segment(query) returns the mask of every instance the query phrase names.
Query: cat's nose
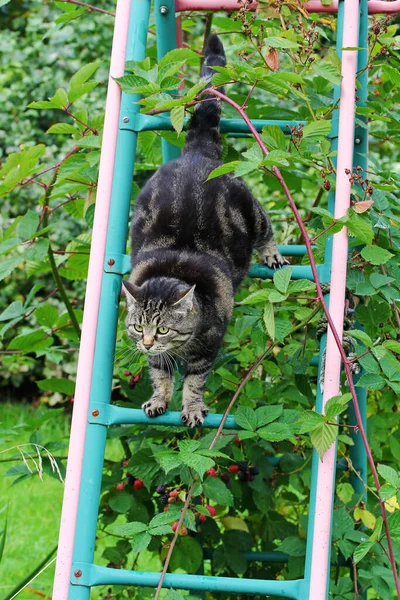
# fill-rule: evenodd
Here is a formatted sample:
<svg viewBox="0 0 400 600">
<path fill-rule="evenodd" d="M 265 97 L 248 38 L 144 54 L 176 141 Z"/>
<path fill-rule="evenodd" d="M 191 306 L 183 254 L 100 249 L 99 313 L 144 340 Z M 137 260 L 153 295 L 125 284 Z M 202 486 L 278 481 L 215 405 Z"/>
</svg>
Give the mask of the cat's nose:
<svg viewBox="0 0 400 600">
<path fill-rule="evenodd" d="M 154 344 L 154 339 L 148 338 L 144 338 L 143 341 L 143 345 L 148 351 Z"/>
</svg>

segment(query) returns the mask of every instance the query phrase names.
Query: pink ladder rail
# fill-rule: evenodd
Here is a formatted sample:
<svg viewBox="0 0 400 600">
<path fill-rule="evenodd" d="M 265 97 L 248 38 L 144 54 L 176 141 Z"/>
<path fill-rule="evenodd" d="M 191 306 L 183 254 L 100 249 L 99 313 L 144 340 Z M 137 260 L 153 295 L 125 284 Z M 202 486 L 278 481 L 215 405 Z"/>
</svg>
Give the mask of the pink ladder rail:
<svg viewBox="0 0 400 600">
<path fill-rule="evenodd" d="M 92 238 L 79 357 L 68 457 L 67 469 L 61 519 L 53 593 L 52 600 L 67 600 L 68 594 L 82 467 L 93 365 L 103 269 L 114 166 L 118 127 L 121 92 L 119 86 L 112 78 L 123 76 L 124 70 L 131 0 L 118 0 L 116 11 L 115 23 L 105 113 L 105 118 Z"/>
<path fill-rule="evenodd" d="M 331 539 L 331 524 L 336 454 L 336 443 L 325 454 L 323 460 L 318 460 L 314 529 L 313 533 L 309 598 L 313 600 L 324 600 L 326 596 Z M 346 215 L 350 205 L 351 184 L 345 169 L 352 169 L 353 161 L 357 51 L 343 49 L 342 54 L 339 122 L 335 206 L 334 216 L 338 219 Z M 348 254 L 348 228 L 344 228 L 333 236 L 331 279 L 331 288 L 329 306 L 330 314 L 339 337 L 342 339 L 345 304 L 346 277 Z M 330 327 L 327 338 L 323 401 L 323 411 L 328 399 L 340 394 L 341 357 Z M 358 47 L 359 22 L 359 0 L 345 0 L 344 5 L 343 40 L 342 48 Z"/>
</svg>

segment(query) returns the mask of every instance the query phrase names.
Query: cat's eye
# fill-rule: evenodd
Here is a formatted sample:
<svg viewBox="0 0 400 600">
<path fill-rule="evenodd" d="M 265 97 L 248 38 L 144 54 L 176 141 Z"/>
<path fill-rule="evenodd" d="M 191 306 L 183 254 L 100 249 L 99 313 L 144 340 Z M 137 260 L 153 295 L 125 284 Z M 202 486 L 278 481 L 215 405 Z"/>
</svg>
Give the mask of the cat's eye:
<svg viewBox="0 0 400 600">
<path fill-rule="evenodd" d="M 164 335 L 162 334 L 166 334 L 168 333 L 170 329 L 166 327 L 158 327 L 157 330 L 158 333 Z"/>
<path fill-rule="evenodd" d="M 143 326 L 139 324 L 134 324 L 133 326 L 136 331 L 138 332 L 142 332 L 143 330 Z"/>
</svg>

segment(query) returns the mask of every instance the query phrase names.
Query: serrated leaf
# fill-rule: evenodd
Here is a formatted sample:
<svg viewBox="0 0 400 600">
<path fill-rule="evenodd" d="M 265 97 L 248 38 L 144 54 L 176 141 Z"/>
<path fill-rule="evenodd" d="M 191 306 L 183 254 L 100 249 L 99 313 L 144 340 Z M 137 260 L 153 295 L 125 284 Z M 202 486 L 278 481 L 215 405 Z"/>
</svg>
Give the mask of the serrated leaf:
<svg viewBox="0 0 400 600">
<path fill-rule="evenodd" d="M 326 60 L 321 61 L 315 61 L 313 68 L 316 73 L 325 79 L 329 81 L 335 85 L 340 85 L 342 77 L 339 68 Z"/>
<path fill-rule="evenodd" d="M 18 300 L 13 302 L 0 314 L 0 322 L 9 320 L 14 319 L 21 316 L 24 312 L 24 307 L 21 301 Z"/>
<path fill-rule="evenodd" d="M 332 126 L 330 121 L 325 121 L 319 120 L 321 121 L 315 121 L 305 126 L 303 130 L 303 139 L 312 139 L 318 140 L 329 135 Z"/>
<path fill-rule="evenodd" d="M 58 123 L 53 125 L 45 132 L 47 133 L 62 134 L 79 134 L 79 132 L 73 125 L 66 123 Z"/>
<path fill-rule="evenodd" d="M 73 396 L 75 388 L 75 383 L 69 379 L 61 378 L 51 378 L 38 381 L 37 380 L 37 384 L 40 389 L 44 391 L 56 392 L 70 396 Z"/>
<path fill-rule="evenodd" d="M 348 212 L 348 219 L 346 224 L 350 233 L 354 236 L 358 238 L 362 242 L 368 244 L 372 244 L 374 234 L 371 223 L 366 216 L 359 215 L 351 209 Z"/>
<path fill-rule="evenodd" d="M 18 234 L 21 239 L 26 240 L 30 239 L 36 232 L 37 228 L 39 224 L 39 215 L 32 210 L 28 210 L 27 212 L 20 221 L 18 225 L 17 230 Z"/>
<path fill-rule="evenodd" d="M 365 246 L 361 252 L 361 254 L 365 260 L 369 262 L 374 265 L 381 265 L 386 263 L 395 255 L 387 250 L 378 246 Z"/>
<path fill-rule="evenodd" d="M 109 528 L 111 533 L 125 537 L 131 537 L 139 533 L 146 532 L 148 527 L 145 523 L 139 522 L 132 522 L 130 523 L 126 523 L 114 525 Z"/>
<path fill-rule="evenodd" d="M 258 291 L 252 293 L 239 303 L 241 304 L 239 305 L 250 305 L 259 303 L 267 301 L 270 293 L 271 293 L 271 290 L 264 289 L 262 290 L 256 290 Z"/>
<path fill-rule="evenodd" d="M 141 552 L 147 548 L 152 538 L 149 532 L 144 531 L 144 532 L 137 533 L 133 538 L 132 543 L 132 548 L 133 552 L 137 553 Z"/>
<path fill-rule="evenodd" d="M 367 554 L 372 548 L 375 544 L 375 542 L 365 542 L 361 544 L 355 549 L 353 556 L 353 559 L 355 564 L 359 563 Z"/>
<path fill-rule="evenodd" d="M 171 123 L 178 135 L 179 136 L 182 131 L 184 122 L 184 118 L 185 110 L 183 106 L 179 106 L 172 109 L 170 114 L 171 118 Z"/>
<path fill-rule="evenodd" d="M 308 433 L 316 428 L 325 422 L 323 416 L 313 411 L 307 411 L 300 416 L 300 418 L 295 422 L 299 426 L 298 431 L 300 433 Z"/>
<path fill-rule="evenodd" d="M 278 442 L 286 439 L 290 439 L 293 435 L 291 428 L 285 423 L 272 423 L 256 431 L 261 438 L 267 441 L 274 442 Z"/>
<path fill-rule="evenodd" d="M 257 423 L 257 428 L 260 428 L 274 421 L 282 415 L 283 409 L 283 405 L 269 405 L 267 406 L 259 407 L 255 412 L 256 419 Z"/>
<path fill-rule="evenodd" d="M 346 504 L 350 503 L 353 497 L 354 493 L 354 489 L 352 485 L 348 483 L 340 483 L 337 487 L 337 494 L 341 501 Z"/>
<path fill-rule="evenodd" d="M 198 453 L 180 452 L 180 457 L 183 463 L 187 466 L 195 470 L 199 475 L 201 479 L 205 472 L 209 469 L 215 465 L 215 461 L 210 458 Z"/>
<path fill-rule="evenodd" d="M 244 161 L 240 161 L 238 165 L 236 166 L 235 171 L 235 176 L 240 177 L 245 175 L 255 170 L 259 167 L 259 163 L 255 161 L 250 161 L 246 160 Z"/>
<path fill-rule="evenodd" d="M 239 407 L 235 415 L 235 419 L 237 424 L 244 429 L 250 431 L 254 431 L 257 425 L 257 420 L 256 416 L 255 411 L 248 407 Z"/>
<path fill-rule="evenodd" d="M 217 478 L 213 477 L 208 477 L 204 480 L 203 487 L 205 496 L 217 504 L 221 504 L 225 506 L 233 506 L 233 497 L 231 492 L 221 480 Z"/>
<path fill-rule="evenodd" d="M 391 467 L 387 465 L 382 464 L 378 464 L 377 469 L 378 472 L 385 481 L 396 488 L 400 487 L 400 477 L 396 470 Z"/>
<path fill-rule="evenodd" d="M 398 342 L 394 340 L 386 340 L 383 342 L 383 346 L 389 350 L 390 350 L 399 354 L 400 354 L 400 342 Z"/>
<path fill-rule="evenodd" d="M 153 528 L 168 524 L 179 519 L 181 515 L 181 511 L 178 507 L 174 506 L 170 506 L 168 512 L 163 512 L 158 514 L 153 517 L 149 524 L 149 528 Z"/>
<path fill-rule="evenodd" d="M 271 36 L 273 37 L 268 37 L 264 39 L 265 45 L 272 48 L 285 49 L 298 49 L 298 44 L 295 42 L 283 37 L 279 37 Z"/>
<path fill-rule="evenodd" d="M 273 279 L 275 287 L 283 294 L 286 294 L 288 288 L 292 273 L 292 269 L 289 267 L 279 270 L 274 274 Z"/>
<path fill-rule="evenodd" d="M 40 325 L 43 325 L 50 328 L 54 327 L 58 319 L 59 315 L 57 310 L 54 306 L 47 304 L 38 307 L 35 311 L 35 315 L 36 319 Z"/>
<path fill-rule="evenodd" d="M 283 540 L 279 546 L 274 551 L 282 552 L 294 557 L 301 557 L 305 556 L 306 552 L 306 540 L 297 536 L 289 536 Z"/>
<path fill-rule="evenodd" d="M 263 313 L 263 319 L 267 333 L 273 342 L 275 338 L 275 321 L 273 305 L 268 302 L 265 305 Z"/>
<path fill-rule="evenodd" d="M 180 454 L 171 452 L 162 456 L 158 459 L 161 466 L 167 474 L 171 470 L 178 468 L 182 466 L 182 460 Z"/>
<path fill-rule="evenodd" d="M 109 505 L 112 510 L 118 513 L 125 514 L 128 510 L 132 508 L 134 502 L 132 495 L 125 491 L 120 491 L 115 494 L 110 496 L 109 501 Z"/>
<path fill-rule="evenodd" d="M 310 291 L 314 291 L 316 287 L 314 282 L 308 280 L 302 279 L 299 280 L 291 281 L 289 285 L 288 291 L 290 294 L 298 292 Z"/>
<path fill-rule="evenodd" d="M 373 342 L 370 337 L 367 333 L 361 330 L 348 330 L 350 331 L 346 331 L 346 335 L 350 335 L 350 336 L 359 340 L 363 342 L 368 348 L 372 347 L 373 343 Z"/>
<path fill-rule="evenodd" d="M 329 399 L 326 404 L 324 410 L 326 417 L 334 417 L 342 413 L 347 408 L 347 404 L 351 401 L 352 397 L 350 393 L 347 393 L 340 396 L 336 396 Z"/>
<path fill-rule="evenodd" d="M 290 164 L 291 154 L 283 150 L 278 149 L 272 149 L 264 159 L 262 164 L 265 166 L 277 166 L 288 167 Z"/>
<path fill-rule="evenodd" d="M 363 374 L 358 381 L 357 384 L 358 387 L 362 387 L 373 390 L 378 390 L 382 389 L 385 385 L 385 379 L 379 375 L 370 373 L 366 374 Z"/>
<path fill-rule="evenodd" d="M 338 432 L 338 428 L 333 425 L 328 425 L 326 422 L 322 423 L 310 433 L 310 438 L 312 443 L 319 455 L 322 460 L 325 453 L 332 445 L 336 439 Z"/>
<path fill-rule="evenodd" d="M 231 161 L 231 162 L 221 165 L 212 171 L 206 180 L 207 181 L 231 172 L 235 171 L 236 167 L 239 165 L 239 161 Z"/>
<path fill-rule="evenodd" d="M 94 74 L 101 64 L 101 61 L 95 61 L 82 66 L 77 72 L 77 73 L 73 75 L 70 81 L 70 90 L 74 90 L 78 88 L 83 84 Z"/>
</svg>

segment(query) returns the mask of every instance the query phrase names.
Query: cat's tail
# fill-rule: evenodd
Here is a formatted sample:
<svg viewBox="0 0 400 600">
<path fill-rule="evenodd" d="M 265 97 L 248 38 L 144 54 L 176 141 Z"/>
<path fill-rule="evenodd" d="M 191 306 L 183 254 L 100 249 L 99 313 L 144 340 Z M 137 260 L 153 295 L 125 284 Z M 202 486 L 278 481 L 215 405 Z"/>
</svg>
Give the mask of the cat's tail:
<svg viewBox="0 0 400 600">
<path fill-rule="evenodd" d="M 221 105 L 219 100 L 211 94 L 205 94 L 201 96 L 201 101 L 196 106 L 189 124 L 188 131 L 187 146 L 196 134 L 200 135 L 213 129 L 218 131 L 219 137 L 219 127 L 221 111 Z M 201 80 L 205 82 L 204 90 L 212 86 L 211 80 L 215 72 L 213 66 L 226 66 L 226 59 L 223 45 L 216 34 L 211 34 L 208 39 L 204 55 L 204 61 L 201 73 Z M 218 88 L 222 93 L 224 88 Z"/>
</svg>

